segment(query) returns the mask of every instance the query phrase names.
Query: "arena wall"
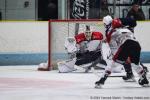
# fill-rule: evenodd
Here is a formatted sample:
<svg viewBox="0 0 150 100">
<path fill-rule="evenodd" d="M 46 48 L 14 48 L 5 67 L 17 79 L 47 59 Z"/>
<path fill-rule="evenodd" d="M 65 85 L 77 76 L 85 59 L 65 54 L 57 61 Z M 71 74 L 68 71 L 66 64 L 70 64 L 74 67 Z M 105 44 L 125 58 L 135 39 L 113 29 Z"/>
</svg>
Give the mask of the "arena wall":
<svg viewBox="0 0 150 100">
<path fill-rule="evenodd" d="M 46 62 L 48 58 L 48 22 L 46 21 L 1 21 L 0 24 L 0 65 L 29 65 L 34 64 L 32 65 L 38 64 L 42 62 Z M 149 27 L 150 25 L 150 21 L 139 21 L 137 26 L 135 29 L 135 35 L 141 44 L 142 49 L 141 60 L 144 62 L 150 62 L 150 41 L 149 37 L 150 35 L 150 31 Z M 56 55 L 56 60 L 58 56 L 59 58 L 59 55 Z"/>
</svg>

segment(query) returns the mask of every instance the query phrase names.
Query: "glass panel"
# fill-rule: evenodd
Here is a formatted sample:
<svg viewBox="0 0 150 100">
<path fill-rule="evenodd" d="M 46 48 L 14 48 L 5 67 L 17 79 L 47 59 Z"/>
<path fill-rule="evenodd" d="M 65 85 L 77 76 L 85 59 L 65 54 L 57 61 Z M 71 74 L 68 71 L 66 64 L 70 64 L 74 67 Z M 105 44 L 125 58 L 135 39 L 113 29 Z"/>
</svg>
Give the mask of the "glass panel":
<svg viewBox="0 0 150 100">
<path fill-rule="evenodd" d="M 68 12 L 70 16 L 68 17 L 71 19 L 101 19 L 105 16 L 109 14 L 110 15 L 114 17 L 123 18 L 128 17 L 132 17 L 138 20 L 146 20 L 150 19 L 150 1 L 148 0 L 68 0 L 69 5 L 68 8 L 69 8 Z M 135 10 L 138 9 L 137 11 Z"/>
</svg>

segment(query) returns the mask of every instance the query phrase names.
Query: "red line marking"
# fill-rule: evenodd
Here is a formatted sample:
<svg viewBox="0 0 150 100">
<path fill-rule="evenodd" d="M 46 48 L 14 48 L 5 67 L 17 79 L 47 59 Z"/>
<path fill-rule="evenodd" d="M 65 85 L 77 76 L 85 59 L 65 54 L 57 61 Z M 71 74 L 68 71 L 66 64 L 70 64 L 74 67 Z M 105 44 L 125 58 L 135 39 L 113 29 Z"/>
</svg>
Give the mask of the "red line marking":
<svg viewBox="0 0 150 100">
<path fill-rule="evenodd" d="M 29 79 L 23 78 L 0 78 L 0 89 L 12 89 L 16 88 L 14 89 L 19 88 L 56 88 L 67 87 L 75 83 L 76 82 L 66 81 L 53 80 L 39 79 L 33 79 L 29 78 L 31 79 L 27 78 Z"/>
</svg>

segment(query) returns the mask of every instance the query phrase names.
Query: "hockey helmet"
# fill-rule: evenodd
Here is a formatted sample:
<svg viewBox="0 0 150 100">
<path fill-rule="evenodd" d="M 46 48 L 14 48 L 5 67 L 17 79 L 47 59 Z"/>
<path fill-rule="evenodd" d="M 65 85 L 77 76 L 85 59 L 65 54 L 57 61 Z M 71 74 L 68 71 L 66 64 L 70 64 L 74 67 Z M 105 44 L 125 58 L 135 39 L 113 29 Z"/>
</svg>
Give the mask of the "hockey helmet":
<svg viewBox="0 0 150 100">
<path fill-rule="evenodd" d="M 111 24 L 112 20 L 113 20 L 111 16 L 109 15 L 108 15 L 104 17 L 103 20 L 104 25 L 106 25 L 106 26 L 110 24 Z"/>
<path fill-rule="evenodd" d="M 118 18 L 116 18 L 112 20 L 112 27 L 113 29 L 117 28 L 122 27 L 122 23 L 120 19 Z"/>
</svg>

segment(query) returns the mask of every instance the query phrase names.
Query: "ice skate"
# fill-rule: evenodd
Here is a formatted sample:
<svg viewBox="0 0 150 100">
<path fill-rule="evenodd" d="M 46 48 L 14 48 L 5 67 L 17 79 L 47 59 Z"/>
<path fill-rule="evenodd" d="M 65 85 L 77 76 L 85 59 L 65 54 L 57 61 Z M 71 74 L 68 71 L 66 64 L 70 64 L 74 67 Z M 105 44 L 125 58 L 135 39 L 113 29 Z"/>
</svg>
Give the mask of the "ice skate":
<svg viewBox="0 0 150 100">
<path fill-rule="evenodd" d="M 108 75 L 106 75 L 99 80 L 100 81 L 95 82 L 95 88 L 102 88 L 102 85 L 104 85 L 106 78 L 107 80 Z"/>
<path fill-rule="evenodd" d="M 143 86 L 144 87 L 149 87 L 149 85 L 150 87 L 149 82 L 146 76 L 144 75 L 146 74 L 142 75 L 142 76 L 138 81 L 139 85 Z"/>
<path fill-rule="evenodd" d="M 103 87 L 101 86 L 105 84 L 102 84 L 97 81 L 95 84 L 95 88 L 99 89 Z"/>
<path fill-rule="evenodd" d="M 95 88 L 102 88 L 102 85 L 104 85 L 104 78 L 101 78 L 99 81 L 95 82 Z"/>
<path fill-rule="evenodd" d="M 136 82 L 135 78 L 133 74 L 134 73 L 127 73 L 126 76 L 123 76 L 122 79 L 127 82 Z"/>
</svg>

